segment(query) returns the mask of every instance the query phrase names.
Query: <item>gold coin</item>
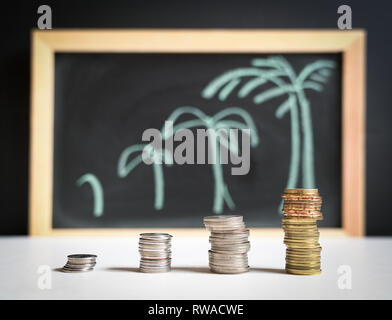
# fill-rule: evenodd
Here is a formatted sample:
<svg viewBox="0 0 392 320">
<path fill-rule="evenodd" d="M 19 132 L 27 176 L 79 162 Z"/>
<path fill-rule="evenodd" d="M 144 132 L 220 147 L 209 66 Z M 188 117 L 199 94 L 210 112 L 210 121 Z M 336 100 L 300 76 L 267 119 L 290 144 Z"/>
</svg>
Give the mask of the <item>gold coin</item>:
<svg viewBox="0 0 392 320">
<path fill-rule="evenodd" d="M 298 256 L 305 255 L 305 256 L 312 255 L 320 255 L 321 253 L 321 249 L 315 249 L 309 250 L 311 249 L 305 249 L 301 250 L 299 249 L 287 248 L 286 250 L 286 254 L 289 255 L 300 255 Z"/>
<path fill-rule="evenodd" d="M 320 265 L 321 261 L 320 259 L 315 259 L 309 260 L 311 259 L 304 261 L 306 260 L 291 259 L 286 257 L 286 265 L 291 265 L 302 266 L 307 267 L 316 265 Z"/>
<path fill-rule="evenodd" d="M 295 239 L 299 240 L 304 239 L 302 240 L 310 239 L 314 239 L 318 240 L 319 238 L 319 233 L 313 232 L 315 233 L 308 233 L 304 232 L 300 233 L 291 233 L 285 232 L 285 238 L 291 239 Z"/>
<path fill-rule="evenodd" d="M 295 189 L 286 189 L 285 188 L 284 193 L 296 193 L 294 194 L 299 193 L 312 193 L 310 194 L 318 193 L 318 189 L 309 189 L 301 188 L 297 188 Z"/>
<path fill-rule="evenodd" d="M 298 267 L 305 268 L 309 268 L 313 265 L 317 265 L 320 264 L 321 260 L 322 259 L 315 259 L 306 261 L 292 260 L 287 260 L 286 258 L 286 265 L 297 265 Z"/>
<path fill-rule="evenodd" d="M 313 231 L 311 232 L 285 232 L 285 237 L 289 238 L 310 239 L 318 239 L 319 237 L 319 232 Z"/>
<path fill-rule="evenodd" d="M 285 217 L 302 218 L 311 218 L 316 221 L 320 221 L 324 219 L 323 218 L 322 214 L 318 215 L 313 215 L 297 214 L 287 214 L 286 212 Z"/>
<path fill-rule="evenodd" d="M 319 232 L 317 227 L 313 226 L 300 227 L 296 226 L 287 226 L 283 225 L 283 228 L 285 232 L 290 233 L 304 233 L 302 232 L 308 233 L 315 232 Z"/>
<path fill-rule="evenodd" d="M 308 199 L 304 200 L 300 200 L 296 199 L 296 200 L 289 198 L 285 197 L 287 198 L 284 201 L 284 205 L 322 205 L 322 199 L 318 199 L 310 200 Z"/>
<path fill-rule="evenodd" d="M 290 217 L 285 216 L 282 220 L 283 224 L 292 225 L 311 225 L 316 226 L 317 221 L 314 219 L 307 217 L 298 217 L 288 216 Z"/>
<path fill-rule="evenodd" d="M 285 236 L 284 239 L 285 240 L 289 241 L 287 242 L 298 243 L 314 243 L 318 245 L 318 237 L 307 237 L 303 239 L 298 239 L 292 238 Z"/>
<path fill-rule="evenodd" d="M 310 195 L 288 195 L 284 194 L 280 196 L 284 199 L 284 203 L 289 202 L 294 203 L 292 202 L 300 203 L 304 202 L 307 203 L 311 203 L 315 202 L 318 203 L 322 203 L 322 197 L 318 196 Z"/>
<path fill-rule="evenodd" d="M 284 234 L 287 236 L 298 236 L 305 235 L 311 237 L 311 235 L 314 235 L 314 237 L 318 237 L 320 233 L 319 232 L 319 231 L 311 229 L 307 230 L 286 230 L 288 229 L 284 230 Z"/>
<path fill-rule="evenodd" d="M 285 230 L 285 234 L 299 234 L 297 235 L 306 234 L 313 234 L 318 235 L 319 233 L 318 228 L 309 228 L 305 229 L 295 228 L 288 228 Z"/>
<path fill-rule="evenodd" d="M 321 249 L 316 247 L 307 249 L 305 248 L 299 248 L 287 247 L 286 250 L 286 254 L 291 255 L 301 255 L 306 256 L 314 254 L 320 255 L 321 253 Z"/>
<path fill-rule="evenodd" d="M 307 271 L 311 270 L 316 271 L 321 269 L 321 267 L 320 265 L 310 266 L 291 265 L 286 263 L 286 264 L 285 268 L 287 269 L 302 270 Z"/>
<path fill-rule="evenodd" d="M 320 270 L 321 266 L 320 263 L 312 265 L 306 265 L 290 264 L 286 262 L 286 263 L 285 267 L 289 269 L 302 270 Z"/>
<path fill-rule="evenodd" d="M 321 269 L 319 270 L 314 270 L 306 271 L 302 270 L 290 269 L 286 268 L 286 272 L 291 274 L 298 275 L 317 275 L 322 273 Z"/>
<path fill-rule="evenodd" d="M 286 240 L 294 242 L 303 242 L 308 243 L 310 242 L 318 244 L 319 238 L 318 236 L 314 237 L 302 236 L 289 236 L 286 234 L 284 238 L 284 240 Z"/>
<path fill-rule="evenodd" d="M 313 254 L 315 255 L 286 255 L 286 261 L 291 261 L 295 262 L 300 261 L 321 261 L 321 255 Z"/>
<path fill-rule="evenodd" d="M 307 250 L 308 253 L 311 250 L 317 250 L 317 245 L 315 244 L 305 244 L 301 243 L 297 244 L 293 243 L 285 243 L 285 244 L 287 247 L 287 249 L 302 249 Z"/>
</svg>

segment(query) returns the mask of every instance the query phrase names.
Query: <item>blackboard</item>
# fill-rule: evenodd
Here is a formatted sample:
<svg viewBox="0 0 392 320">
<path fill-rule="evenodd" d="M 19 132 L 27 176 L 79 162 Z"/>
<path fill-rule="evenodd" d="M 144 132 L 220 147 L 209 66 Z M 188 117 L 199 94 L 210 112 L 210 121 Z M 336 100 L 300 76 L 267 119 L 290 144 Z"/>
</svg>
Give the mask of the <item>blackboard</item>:
<svg viewBox="0 0 392 320">
<path fill-rule="evenodd" d="M 154 172 L 153 167 L 141 163 L 124 178 L 119 177 L 117 173 L 119 158 L 126 147 L 141 143 L 142 132 L 148 128 L 161 129 L 168 116 L 176 109 L 183 106 L 194 106 L 210 116 L 226 108 L 237 107 L 247 112 L 253 119 L 260 140 L 258 145 L 251 149 L 250 171 L 247 175 L 237 176 L 230 175 L 230 165 L 223 165 L 224 179 L 236 208 L 232 211 L 225 204 L 222 214 L 242 214 L 249 227 L 281 227 L 281 217 L 279 213 L 280 196 L 287 184 L 290 168 L 292 137 L 292 123 L 288 113 L 279 118 L 275 112 L 287 99 L 287 94 L 277 96 L 256 105 L 254 97 L 277 85 L 269 82 L 257 87 L 245 97 L 239 97 L 239 91 L 252 77 L 241 78 L 241 82 L 228 94 L 217 93 L 210 97 L 206 96 L 205 89 L 214 79 L 228 71 L 240 68 L 250 68 L 257 60 L 282 59 L 291 66 L 297 75 L 307 66 L 318 61 L 331 61 L 328 72 L 314 76 L 312 81 L 320 84 L 319 90 L 304 89 L 311 113 L 315 183 L 324 199 L 322 210 L 325 219 L 319 225 L 326 227 L 341 227 L 341 139 L 342 59 L 341 54 L 298 53 L 294 54 L 270 54 L 148 53 L 55 53 L 54 153 L 53 170 L 53 228 L 115 228 L 160 227 L 202 227 L 202 217 L 213 214 L 214 182 L 211 165 L 183 165 L 163 166 L 164 178 L 164 204 L 161 210 L 154 209 L 155 197 Z M 94 196 L 91 186 L 79 179 L 89 172 L 98 179 L 102 189 L 103 202 L 99 213 L 94 213 Z M 297 187 L 303 187 L 303 168 L 301 163 L 298 175 Z M 300 137 L 302 142 L 304 133 L 301 126 Z M 298 152 L 303 153 L 303 143 Z M 192 119 L 185 116 L 184 120 Z"/>
</svg>

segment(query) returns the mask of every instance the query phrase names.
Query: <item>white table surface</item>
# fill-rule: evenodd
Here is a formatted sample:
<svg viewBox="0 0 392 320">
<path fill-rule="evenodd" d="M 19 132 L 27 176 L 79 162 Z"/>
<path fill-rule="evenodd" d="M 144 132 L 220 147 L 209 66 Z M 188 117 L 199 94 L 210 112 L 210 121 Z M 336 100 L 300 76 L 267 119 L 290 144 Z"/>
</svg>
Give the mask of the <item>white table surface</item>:
<svg viewBox="0 0 392 320">
<path fill-rule="evenodd" d="M 172 271 L 164 274 L 144 274 L 138 272 L 139 255 L 137 247 L 138 241 L 137 237 L 116 238 L 110 237 L 52 238 L 0 237 L 0 299 L 235 299 L 392 299 L 392 238 L 341 238 L 321 237 L 320 242 L 322 249 L 322 274 L 314 276 L 297 276 L 284 273 L 285 248 L 281 238 L 250 237 L 251 249 L 249 256 L 250 273 L 235 275 L 223 275 L 210 273 L 208 267 L 208 233 L 205 237 L 173 237 L 173 246 Z M 57 270 L 65 264 L 67 255 L 73 253 L 93 253 L 98 255 L 97 264 L 93 272 L 73 274 L 63 273 Z M 352 290 L 338 289 L 338 269 L 340 265 L 349 265 L 352 271 Z M 40 265 L 50 265 L 51 289 L 40 289 L 38 283 L 40 275 L 38 269 Z"/>
</svg>

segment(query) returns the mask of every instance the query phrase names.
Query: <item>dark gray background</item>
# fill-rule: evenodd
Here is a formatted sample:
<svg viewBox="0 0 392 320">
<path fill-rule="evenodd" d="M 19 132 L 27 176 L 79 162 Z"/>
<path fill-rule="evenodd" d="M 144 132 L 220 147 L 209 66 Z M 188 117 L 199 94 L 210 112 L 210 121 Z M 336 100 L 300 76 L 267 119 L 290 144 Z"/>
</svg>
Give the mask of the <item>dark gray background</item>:
<svg viewBox="0 0 392 320">
<path fill-rule="evenodd" d="M 0 81 L 1 135 L 2 155 L 1 159 L 2 195 L 0 211 L 0 234 L 27 234 L 28 158 L 29 136 L 30 52 L 30 29 L 36 27 L 37 15 L 36 10 L 40 4 L 49 4 L 53 9 L 53 28 L 305 28 L 336 28 L 338 5 L 349 4 L 353 11 L 353 28 L 366 28 L 368 36 L 367 57 L 367 197 L 367 235 L 392 235 L 392 218 L 387 202 L 390 194 L 391 162 L 392 158 L 390 117 L 392 113 L 390 105 L 391 91 L 392 43 L 388 40 L 391 30 L 390 21 L 391 7 L 387 1 L 279 1 L 112 1 L 35 1 L 29 2 L 18 0 L 2 5 L 2 49 L 0 53 L 0 68 L 2 77 Z"/>
</svg>

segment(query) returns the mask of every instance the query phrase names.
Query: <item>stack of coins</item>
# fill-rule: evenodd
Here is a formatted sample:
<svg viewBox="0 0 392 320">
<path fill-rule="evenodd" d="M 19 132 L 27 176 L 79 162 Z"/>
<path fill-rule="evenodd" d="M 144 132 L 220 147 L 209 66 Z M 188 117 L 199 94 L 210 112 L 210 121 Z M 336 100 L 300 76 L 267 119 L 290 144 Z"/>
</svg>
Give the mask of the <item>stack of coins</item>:
<svg viewBox="0 0 392 320">
<path fill-rule="evenodd" d="M 165 233 L 141 233 L 139 241 L 139 251 L 141 256 L 140 265 L 140 272 L 151 273 L 166 272 L 170 271 L 171 265 L 171 241 L 172 235 Z"/>
<path fill-rule="evenodd" d="M 96 260 L 97 256 L 96 255 L 88 254 L 73 254 L 67 256 L 68 260 L 66 264 L 62 269 L 63 272 L 68 272 L 72 273 L 77 272 L 83 272 L 92 271 L 94 267 L 96 264 Z"/>
<path fill-rule="evenodd" d="M 319 233 L 317 225 L 317 220 L 322 220 L 322 213 L 320 212 L 322 200 L 318 193 L 318 189 L 286 189 L 282 196 L 284 200 L 283 206 L 283 210 L 284 217 L 282 221 L 283 229 L 285 234 L 284 241 L 287 247 L 286 252 L 286 271 L 291 274 L 308 275 L 321 274 L 321 247 L 318 242 L 319 238 Z"/>
<path fill-rule="evenodd" d="M 249 235 L 249 229 L 246 229 L 242 216 L 226 215 L 222 215 L 218 216 L 212 216 L 204 217 L 205 228 L 211 232 L 209 239 L 211 246 L 211 250 L 209 250 L 209 264 L 211 272 L 231 274 L 240 273 L 249 271 L 247 251 L 248 252 L 250 248 L 250 243 L 248 239 Z"/>
</svg>

